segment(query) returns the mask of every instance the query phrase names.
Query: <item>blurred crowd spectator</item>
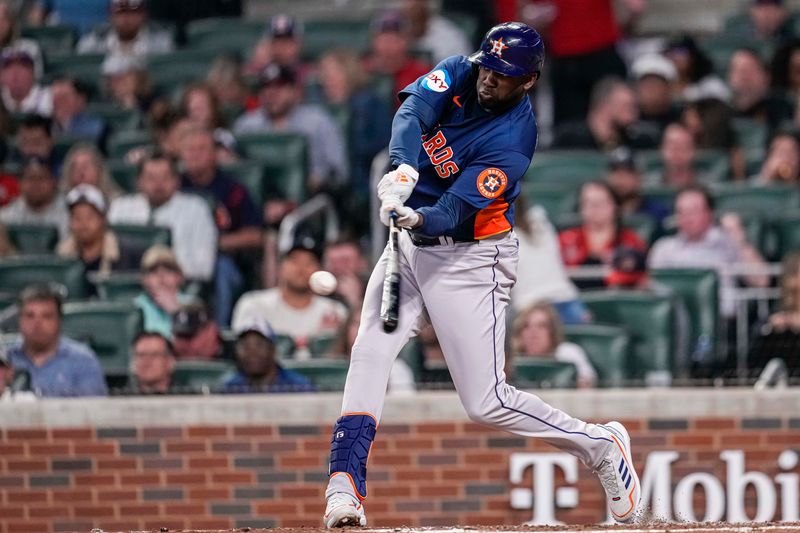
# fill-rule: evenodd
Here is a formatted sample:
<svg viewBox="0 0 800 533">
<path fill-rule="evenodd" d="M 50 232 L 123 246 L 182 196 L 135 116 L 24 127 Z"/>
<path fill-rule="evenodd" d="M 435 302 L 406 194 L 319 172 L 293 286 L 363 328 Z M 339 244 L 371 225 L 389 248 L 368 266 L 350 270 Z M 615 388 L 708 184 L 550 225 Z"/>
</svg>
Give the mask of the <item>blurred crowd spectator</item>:
<svg viewBox="0 0 800 533">
<path fill-rule="evenodd" d="M 116 387 L 126 380 L 109 372 L 106 347 L 91 349 L 61 333 L 61 299 L 131 306 L 137 331 L 128 333 L 128 392 L 160 394 L 190 389 L 199 374 L 213 390 L 315 390 L 317 377 L 302 365 L 330 364 L 328 379 L 342 371 L 357 333 L 376 237 L 371 231 L 372 176 L 382 173 L 398 93 L 451 54 L 470 54 L 479 36 L 497 20 L 524 20 L 542 32 L 548 54 L 542 82 L 531 98 L 540 119 L 539 147 L 517 202 L 518 278 L 510 302 L 513 352 L 573 363 L 579 387 L 603 385 L 580 343 L 566 342 L 563 329 L 610 322 L 590 301 L 599 294 L 669 295 L 674 320 L 670 323 L 676 375 L 681 375 L 702 337 L 695 330 L 696 302 L 658 276 L 663 269 L 712 269 L 719 277 L 720 360 L 747 357 L 752 370 L 765 367 L 768 353 L 797 342 L 797 241 L 790 223 L 800 210 L 800 45 L 797 14 L 782 0 L 748 0 L 743 10 L 729 14 L 716 35 L 678 33 L 640 40 L 637 22 L 647 14 L 647 0 L 529 0 L 491 3 L 402 1 L 372 9 L 368 19 L 337 11 L 323 21 L 280 12 L 262 21 L 243 19 L 239 0 L 111 0 L 0 2 L 0 267 L 49 254 L 82 275 L 65 274 L 62 288 L 33 286 L 22 291 L 19 306 L 0 309 L 0 327 L 21 337 L 0 354 L 0 396 L 22 385 L 40 395 L 103 395 L 107 382 Z M 448 380 L 434 328 L 427 326 L 396 361 L 388 384 L 391 391 L 414 391 L 419 382 Z M 743 287 L 760 300 L 780 287 L 781 297 L 765 315 L 736 304 Z M 309 276 L 321 268 L 334 273 L 338 287 L 329 297 L 312 293 Z M 329 197 L 335 216 L 307 213 L 303 204 L 320 193 Z M 3 287 L 11 301 L 23 287 Z"/>
</svg>

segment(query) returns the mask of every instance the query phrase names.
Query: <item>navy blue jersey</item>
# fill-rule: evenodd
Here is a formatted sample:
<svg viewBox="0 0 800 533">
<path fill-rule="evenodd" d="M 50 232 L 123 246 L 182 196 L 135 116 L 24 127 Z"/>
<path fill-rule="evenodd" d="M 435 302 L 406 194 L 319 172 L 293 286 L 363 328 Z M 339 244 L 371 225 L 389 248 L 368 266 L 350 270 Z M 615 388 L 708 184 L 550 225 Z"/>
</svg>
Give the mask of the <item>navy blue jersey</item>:
<svg viewBox="0 0 800 533">
<path fill-rule="evenodd" d="M 395 128 L 390 149 L 391 160 L 396 165 L 406 163 L 419 170 L 419 180 L 406 205 L 415 209 L 434 205 L 446 193 L 453 195 L 473 208 L 474 214 L 443 234 L 462 239 L 481 239 L 510 230 L 514 223 L 514 202 L 520 191 L 520 180 L 530 165 L 537 141 L 537 127 L 529 99 L 525 97 L 514 107 L 500 114 L 489 113 L 478 104 L 476 87 L 477 69 L 464 56 L 453 56 L 439 63 L 432 72 L 406 87 L 399 95 L 404 102 L 397 115 L 404 112 L 403 106 L 412 106 L 405 113 L 418 118 L 422 128 L 422 140 L 405 137 Z"/>
</svg>

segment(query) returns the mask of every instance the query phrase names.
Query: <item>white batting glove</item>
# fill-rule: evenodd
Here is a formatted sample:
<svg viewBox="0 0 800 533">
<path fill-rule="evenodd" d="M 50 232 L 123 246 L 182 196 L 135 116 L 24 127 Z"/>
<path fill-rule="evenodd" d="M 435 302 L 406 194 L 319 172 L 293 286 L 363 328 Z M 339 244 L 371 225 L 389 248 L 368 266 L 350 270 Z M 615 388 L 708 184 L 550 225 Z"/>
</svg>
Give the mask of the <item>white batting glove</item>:
<svg viewBox="0 0 800 533">
<path fill-rule="evenodd" d="M 397 215 L 396 225 L 400 228 L 411 229 L 419 223 L 420 219 L 420 215 L 410 208 L 403 205 L 397 196 L 390 196 L 381 202 L 380 217 L 381 221 L 384 225 L 389 226 L 390 213 L 394 211 Z"/>
<path fill-rule="evenodd" d="M 395 196 L 399 198 L 401 202 L 407 201 L 411 194 L 418 180 L 418 172 L 408 164 L 402 164 L 395 170 L 391 171 L 383 176 L 379 182 L 377 189 L 379 199 L 383 200 L 389 196 Z"/>
</svg>

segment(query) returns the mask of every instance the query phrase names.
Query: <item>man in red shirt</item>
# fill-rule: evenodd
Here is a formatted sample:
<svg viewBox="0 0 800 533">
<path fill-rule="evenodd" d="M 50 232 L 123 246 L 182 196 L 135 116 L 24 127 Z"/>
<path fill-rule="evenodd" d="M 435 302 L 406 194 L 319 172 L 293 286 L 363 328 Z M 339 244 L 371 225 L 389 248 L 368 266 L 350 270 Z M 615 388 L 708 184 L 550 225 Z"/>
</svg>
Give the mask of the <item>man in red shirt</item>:
<svg viewBox="0 0 800 533">
<path fill-rule="evenodd" d="M 626 68 L 616 49 L 616 45 L 621 36 L 621 26 L 616 17 L 613 0 L 538 0 L 522 7 L 521 14 L 524 21 L 532 25 L 545 35 L 548 42 L 551 72 L 551 80 L 554 98 L 554 120 L 556 124 L 569 120 L 584 119 L 588 110 L 589 97 L 595 83 L 604 77 L 615 75 L 625 78 Z M 622 26 L 627 27 L 642 14 L 646 6 L 646 0 L 624 0 L 628 18 Z"/>
</svg>

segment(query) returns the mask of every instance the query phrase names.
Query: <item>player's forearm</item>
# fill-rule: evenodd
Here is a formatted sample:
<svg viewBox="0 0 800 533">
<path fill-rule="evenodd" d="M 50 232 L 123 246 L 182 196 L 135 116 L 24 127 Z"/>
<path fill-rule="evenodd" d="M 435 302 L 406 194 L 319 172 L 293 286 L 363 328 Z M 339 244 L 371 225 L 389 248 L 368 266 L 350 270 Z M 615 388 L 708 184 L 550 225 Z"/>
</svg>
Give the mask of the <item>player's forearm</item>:
<svg viewBox="0 0 800 533">
<path fill-rule="evenodd" d="M 435 120 L 433 109 L 423 101 L 412 95 L 406 99 L 397 112 L 392 123 L 392 134 L 389 146 L 390 160 L 395 167 L 405 163 L 417 169 L 422 133 L 428 129 L 431 122 Z"/>
</svg>

